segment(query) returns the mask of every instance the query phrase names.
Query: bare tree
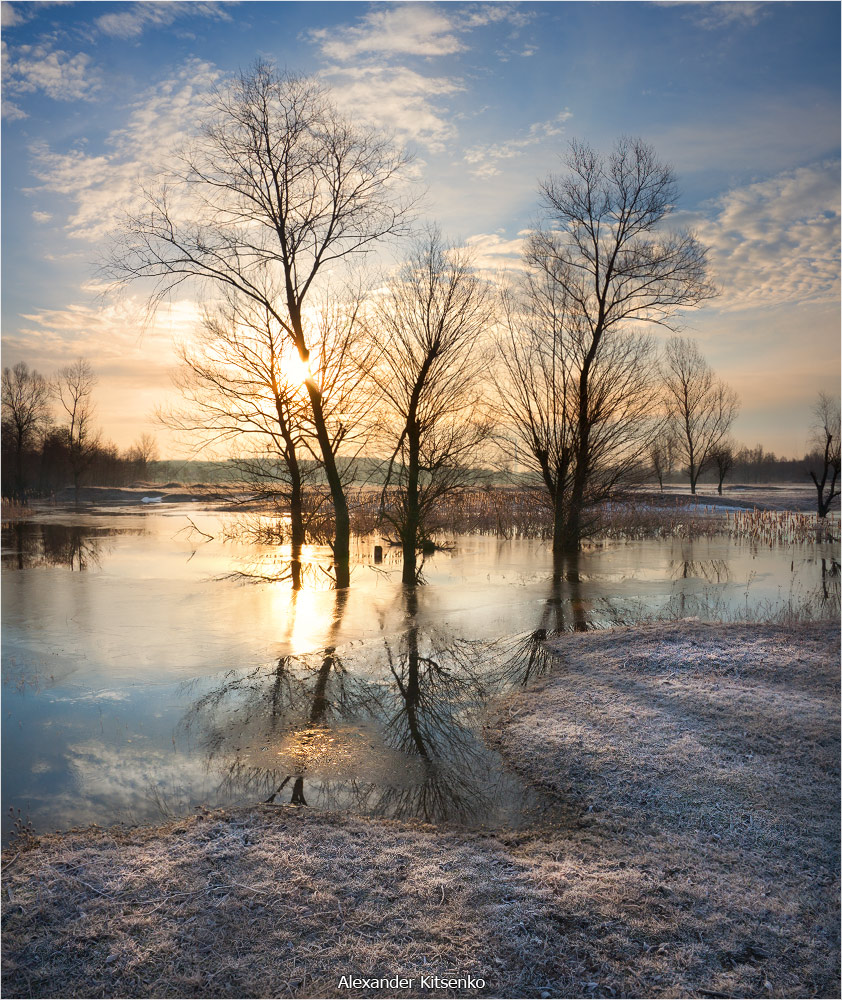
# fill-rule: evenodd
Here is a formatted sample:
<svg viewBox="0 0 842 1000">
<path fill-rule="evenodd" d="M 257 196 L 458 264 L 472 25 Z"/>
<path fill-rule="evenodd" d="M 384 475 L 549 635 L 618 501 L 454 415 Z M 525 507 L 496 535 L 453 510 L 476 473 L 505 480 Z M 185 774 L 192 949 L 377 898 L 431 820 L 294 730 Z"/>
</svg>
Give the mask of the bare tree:
<svg viewBox="0 0 842 1000">
<path fill-rule="evenodd" d="M 835 498 L 839 496 L 840 456 L 840 402 L 824 392 L 820 392 L 813 410 L 814 420 L 812 440 L 812 450 L 808 458 L 808 473 L 813 481 L 817 492 L 817 513 L 820 518 L 826 517 Z"/>
<path fill-rule="evenodd" d="M 25 492 L 23 461 L 24 455 L 33 444 L 39 432 L 49 425 L 51 389 L 48 380 L 35 370 L 30 370 L 26 363 L 20 361 L 12 368 L 4 367 L 2 375 L 2 417 L 4 434 L 12 443 L 14 455 L 14 496 L 19 500 L 23 499 Z"/>
<path fill-rule="evenodd" d="M 669 423 L 665 423 L 661 431 L 651 442 L 648 449 L 648 455 L 652 470 L 659 484 L 660 491 L 663 492 L 664 480 L 670 476 L 674 470 L 677 445 L 674 433 Z"/>
<path fill-rule="evenodd" d="M 190 343 L 178 346 L 181 365 L 173 379 L 185 402 L 158 414 L 162 422 L 205 446 L 233 445 L 239 470 L 265 496 L 281 496 L 290 509 L 292 545 L 300 547 L 305 541 L 301 455 L 308 411 L 304 381 L 307 375 L 294 348 L 267 307 L 229 288 L 223 301 L 206 312 L 203 325 Z"/>
<path fill-rule="evenodd" d="M 82 478 L 90 466 L 98 450 L 100 437 L 93 425 L 94 408 L 93 391 L 98 380 L 89 361 L 80 357 L 76 362 L 61 369 L 55 376 L 54 391 L 67 417 L 64 429 L 75 494 L 77 502 Z"/>
<path fill-rule="evenodd" d="M 134 462 L 138 463 L 145 467 L 151 462 L 158 460 L 159 452 L 157 442 L 153 434 L 143 433 L 130 448 L 127 455 L 128 460 Z"/>
<path fill-rule="evenodd" d="M 687 464 L 691 493 L 695 495 L 699 475 L 713 459 L 715 453 L 724 442 L 739 410 L 739 401 L 736 393 L 716 376 L 701 354 L 695 341 L 688 338 L 674 337 L 667 341 L 664 364 L 664 386 L 667 411 L 678 443 L 680 460 Z"/>
<path fill-rule="evenodd" d="M 379 359 L 371 374 L 383 398 L 384 424 L 391 452 L 383 493 L 383 516 L 397 531 L 403 549 L 403 583 L 412 584 L 418 580 L 417 553 L 429 536 L 431 515 L 444 498 L 466 484 L 473 476 L 470 466 L 480 445 L 491 431 L 482 401 L 482 381 L 488 362 L 480 341 L 491 317 L 491 301 L 486 284 L 472 273 L 470 255 L 445 245 L 439 233 L 433 229 L 416 246 L 415 251 L 374 308 L 370 325 L 371 335 L 379 350 Z"/>
<path fill-rule="evenodd" d="M 656 416 L 659 391 L 656 354 L 650 338 L 614 330 L 611 337 L 601 339 L 594 350 L 589 327 L 560 285 L 544 272 L 528 274 L 518 296 L 506 291 L 503 302 L 504 329 L 497 346 L 502 365 L 497 376 L 497 395 L 503 423 L 513 430 L 513 439 L 550 500 L 553 512 L 553 549 L 556 554 L 571 550 L 571 531 L 579 541 L 589 527 L 584 509 L 609 497 L 619 485 L 639 476 L 644 454 L 659 422 Z M 578 480 L 582 480 L 584 492 L 576 498 L 574 492 Z M 587 392 L 579 392 L 587 368 Z M 585 465 L 586 474 L 580 474 L 580 463 Z"/>
<path fill-rule="evenodd" d="M 505 287 L 502 296 L 502 322 L 497 344 L 500 365 L 494 373 L 497 404 L 501 414 L 501 425 L 511 429 L 512 437 L 499 437 L 504 449 L 513 446 L 514 452 L 539 480 L 552 505 L 554 550 L 564 543 L 565 504 L 571 481 L 574 424 L 573 383 L 570 353 L 564 338 L 568 302 L 558 285 L 541 273 L 529 273 L 520 288 Z"/>
<path fill-rule="evenodd" d="M 720 497 L 723 492 L 723 484 L 725 479 L 731 471 L 735 463 L 735 452 L 733 442 L 725 440 L 714 448 L 711 454 L 711 462 L 716 471 L 718 481 L 717 490 Z"/>
<path fill-rule="evenodd" d="M 128 222 L 113 251 L 109 272 L 121 280 L 154 278 L 153 303 L 185 281 L 199 279 L 218 287 L 231 287 L 264 308 L 294 347 L 306 367 L 314 347 L 306 324 L 305 307 L 323 270 L 373 249 L 381 239 L 405 231 L 406 205 L 398 201 L 394 187 L 407 157 L 394 149 L 389 139 L 342 118 L 319 83 L 276 71 L 270 64 L 260 62 L 215 96 L 186 157 L 178 191 L 193 196 L 189 209 L 178 211 L 166 188 L 149 196 L 147 209 Z M 315 378 L 305 379 L 314 430 L 334 506 L 335 524 L 334 556 L 339 587 L 349 584 L 350 525 L 348 507 L 325 413 L 326 400 Z"/>
<path fill-rule="evenodd" d="M 590 472 L 588 415 L 591 370 L 603 340 L 630 320 L 670 326 L 676 311 L 702 302 L 714 293 L 706 278 L 706 251 L 691 232 L 667 232 L 662 225 L 673 209 L 677 190 L 672 170 L 658 160 L 652 148 L 639 140 L 622 138 L 607 158 L 582 144 L 572 143 L 567 161 L 568 173 L 563 177 L 552 176 L 541 186 L 546 223 L 529 238 L 526 259 L 560 286 L 585 336 L 584 352 L 575 390 L 579 397 L 575 463 L 566 528 L 565 548 L 572 552 L 580 546 L 581 522 Z"/>
</svg>

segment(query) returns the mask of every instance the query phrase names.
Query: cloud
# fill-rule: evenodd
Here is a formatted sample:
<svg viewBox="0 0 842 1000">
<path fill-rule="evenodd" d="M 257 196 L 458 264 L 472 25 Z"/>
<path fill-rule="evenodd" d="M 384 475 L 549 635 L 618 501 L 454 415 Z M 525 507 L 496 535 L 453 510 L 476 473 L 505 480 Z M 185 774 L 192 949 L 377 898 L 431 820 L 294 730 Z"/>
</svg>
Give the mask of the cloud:
<svg viewBox="0 0 842 1000">
<path fill-rule="evenodd" d="M 532 15 L 521 11 L 516 4 L 479 4 L 463 7 L 425 3 L 403 3 L 392 5 L 377 5 L 354 24 L 309 31 L 306 37 L 318 46 L 330 64 L 320 74 L 332 84 L 339 105 L 370 122 L 392 129 L 401 138 L 413 140 L 438 153 L 455 136 L 455 130 L 441 99 L 465 89 L 460 78 L 440 74 L 428 75 L 406 64 L 409 57 L 426 60 L 454 55 L 469 50 L 465 35 L 485 25 L 507 21 L 515 25 L 526 24 Z"/>
<path fill-rule="evenodd" d="M 526 24 L 532 15 L 521 10 L 514 4 L 479 4 L 464 8 L 443 7 L 426 3 L 403 3 L 379 6 L 365 14 L 355 26 L 310 30 L 308 37 L 320 46 L 323 55 L 332 60 L 347 62 L 362 56 L 387 56 L 408 55 L 424 57 L 440 57 L 464 51 L 468 48 L 460 35 L 486 25 L 506 21 L 519 25 Z"/>
<path fill-rule="evenodd" d="M 20 10 L 4 0 L 0 6 L 0 24 L 4 28 L 10 27 L 24 23 L 26 19 Z"/>
<path fill-rule="evenodd" d="M 524 241 L 529 231 L 524 229 L 513 239 L 506 239 L 502 232 L 487 234 L 477 234 L 470 237 L 465 241 L 465 245 L 472 253 L 474 265 L 477 271 L 493 281 L 505 270 L 523 270 L 522 254 Z"/>
<path fill-rule="evenodd" d="M 433 4 L 402 4 L 397 6 L 374 9 L 367 13 L 356 26 L 337 29 L 320 29 L 311 31 L 308 36 L 319 45 L 323 54 L 329 59 L 345 62 L 360 56 L 378 54 L 392 55 L 441 56 L 463 51 L 466 46 L 458 39 L 453 20 Z"/>
<path fill-rule="evenodd" d="M 21 120 L 26 118 L 29 116 L 23 110 L 8 100 L 4 100 L 2 103 L 2 117 L 9 121 Z"/>
<path fill-rule="evenodd" d="M 147 28 L 167 27 L 181 17 L 205 17 L 222 20 L 230 20 L 230 16 L 219 3 L 208 2 L 176 3 L 169 2 L 140 2 L 121 5 L 123 9 L 119 12 L 109 13 L 96 18 L 95 23 L 98 29 L 109 36 L 127 39 L 139 37 Z"/>
<path fill-rule="evenodd" d="M 360 65 L 352 67 L 331 66 L 320 74 L 332 87 L 332 95 L 339 108 L 359 120 L 393 131 L 398 138 L 404 141 L 411 140 L 425 146 L 434 153 L 440 151 L 455 137 L 455 128 L 439 105 L 440 99 L 464 89 L 461 82 L 453 78 L 425 76 L 407 67 L 397 66 Z"/>
<path fill-rule="evenodd" d="M 477 177 L 487 178 L 501 173 L 497 165 L 499 161 L 521 156 L 527 148 L 540 143 L 545 139 L 563 134 L 564 130 L 563 125 L 573 114 L 566 108 L 552 119 L 531 124 L 522 136 L 501 143 L 471 147 L 464 152 L 464 159 L 469 165 L 469 172 Z"/>
<path fill-rule="evenodd" d="M 695 227 L 702 242 L 710 246 L 714 280 L 720 285 L 723 295 L 713 303 L 717 308 L 731 310 L 774 305 L 790 302 L 838 302 L 840 285 L 838 251 L 840 239 L 839 162 L 824 162 L 782 173 L 769 179 L 729 191 L 715 202 L 716 215 L 696 222 Z"/>
<path fill-rule="evenodd" d="M 44 223 L 49 222 L 52 218 L 51 213 L 40 211 L 33 211 L 32 216 L 33 220 L 38 223 Z"/>
<path fill-rule="evenodd" d="M 743 1 L 733 2 L 729 0 L 658 0 L 658 6 L 679 7 L 684 9 L 686 17 L 699 27 L 710 30 L 756 25 L 769 11 L 769 3 Z"/>
<path fill-rule="evenodd" d="M 91 100 L 102 85 L 99 74 L 92 66 L 90 56 L 82 52 L 72 55 L 65 51 L 52 48 L 50 43 L 22 45 L 10 50 L 3 41 L 3 79 L 5 88 L 14 95 L 42 91 L 51 98 L 64 101 Z M 24 117 L 23 111 L 14 117 Z"/>
<path fill-rule="evenodd" d="M 0 24 L 3 28 L 15 27 L 26 23 L 35 17 L 46 8 L 54 6 L 64 2 L 64 0 L 40 0 L 36 3 L 29 2 L 25 6 L 18 3 L 13 4 L 4 0 L 1 5 Z"/>
<path fill-rule="evenodd" d="M 158 175 L 166 168 L 172 149 L 177 146 L 186 126 L 198 116 L 209 90 L 220 74 L 209 64 L 192 59 L 173 77 L 161 82 L 141 95 L 135 103 L 125 127 L 109 135 L 104 153 L 92 156 L 80 148 L 58 153 L 43 142 L 32 145 L 34 175 L 43 183 L 40 190 L 67 196 L 76 205 L 67 222 L 70 236 L 95 241 L 110 231 L 123 211 L 138 203 L 141 196 L 140 178 Z"/>
</svg>

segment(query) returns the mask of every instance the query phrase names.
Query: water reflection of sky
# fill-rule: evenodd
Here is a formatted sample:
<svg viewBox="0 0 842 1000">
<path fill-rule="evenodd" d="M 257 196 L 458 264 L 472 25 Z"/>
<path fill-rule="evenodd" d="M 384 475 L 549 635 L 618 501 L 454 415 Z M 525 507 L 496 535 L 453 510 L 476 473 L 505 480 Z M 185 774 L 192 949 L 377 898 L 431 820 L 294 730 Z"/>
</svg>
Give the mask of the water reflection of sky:
<svg viewBox="0 0 842 1000">
<path fill-rule="evenodd" d="M 201 536 L 178 513 L 138 516 L 48 517 L 3 529 L 3 712 L 4 806 L 18 808 L 41 830 L 87 823 L 138 822 L 186 812 L 200 802 L 286 801 L 386 815 L 493 825 L 523 823 L 549 806 L 506 771 L 481 737 L 486 705 L 511 686 L 528 682 L 553 665 L 540 643 L 549 633 L 631 623 L 653 613 L 721 615 L 812 600 L 838 607 L 838 577 L 828 573 L 834 553 L 809 547 L 772 548 L 733 544 L 725 538 L 628 542 L 596 547 L 554 571 L 548 548 L 537 540 L 505 541 L 479 535 L 456 539 L 451 551 L 436 554 L 423 568 L 427 586 L 405 591 L 394 554 L 375 564 L 371 540 L 359 543 L 350 591 L 330 590 L 328 551 L 316 548 L 304 551 L 303 589 L 291 591 L 283 548 L 223 539 L 224 516 L 190 510 Z"/>
</svg>

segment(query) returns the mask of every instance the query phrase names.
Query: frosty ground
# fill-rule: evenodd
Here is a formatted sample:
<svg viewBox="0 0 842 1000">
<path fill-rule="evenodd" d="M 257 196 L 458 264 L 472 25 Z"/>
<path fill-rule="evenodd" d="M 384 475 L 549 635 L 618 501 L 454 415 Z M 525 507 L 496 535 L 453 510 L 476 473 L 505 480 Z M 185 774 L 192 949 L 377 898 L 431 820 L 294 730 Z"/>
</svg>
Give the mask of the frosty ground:
<svg viewBox="0 0 842 1000">
<path fill-rule="evenodd" d="M 487 737 L 500 746 L 510 765 L 566 803 L 567 821 L 553 829 L 485 834 L 272 807 L 206 812 L 156 828 L 89 830 L 19 840 L 6 852 L 3 900 L 5 996 L 341 997 L 362 994 L 339 987 L 340 977 L 481 977 L 488 985 L 476 990 L 374 990 L 364 995 L 551 997 L 781 997 L 838 996 L 838 625 L 713 625 L 689 621 L 560 637 L 557 668 L 538 686 L 511 696 L 488 721 Z"/>
</svg>

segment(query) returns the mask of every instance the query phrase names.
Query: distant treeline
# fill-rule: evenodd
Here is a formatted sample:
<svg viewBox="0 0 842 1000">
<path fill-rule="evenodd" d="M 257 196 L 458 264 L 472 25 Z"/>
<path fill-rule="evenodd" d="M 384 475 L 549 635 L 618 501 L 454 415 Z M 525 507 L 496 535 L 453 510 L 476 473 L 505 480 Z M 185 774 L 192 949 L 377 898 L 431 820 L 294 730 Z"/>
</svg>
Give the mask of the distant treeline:
<svg viewBox="0 0 842 1000">
<path fill-rule="evenodd" d="M 807 454 L 801 458 L 792 458 L 778 457 L 772 452 L 767 452 L 759 445 L 754 448 L 740 448 L 735 451 L 733 465 L 728 474 L 728 481 L 735 483 L 766 483 L 783 482 L 794 483 L 801 482 L 810 483 L 809 469 L 812 456 Z M 718 474 L 715 466 L 710 466 L 701 473 L 699 482 L 717 484 Z M 671 483 L 685 483 L 687 478 L 684 469 L 675 469 L 665 480 Z"/>
<path fill-rule="evenodd" d="M 168 483 L 218 485 L 243 481 L 242 472 L 237 461 L 165 460 L 150 460 L 135 446 L 122 453 L 114 444 L 98 444 L 90 451 L 81 481 L 84 485 L 99 486 L 164 485 Z M 22 456 L 23 499 L 50 496 L 74 485 L 74 472 L 66 436 L 61 429 L 53 429 L 45 434 L 35 447 L 26 448 Z M 809 482 L 807 468 L 808 458 L 796 459 L 780 458 L 759 448 L 738 450 L 733 469 L 728 478 L 732 483 L 791 482 Z M 343 478 L 349 484 L 381 485 L 386 479 L 387 460 L 373 458 L 357 458 L 346 463 Z M 2 440 L 2 493 L 4 497 L 14 497 L 16 455 L 10 435 L 4 434 Z M 519 481 L 521 477 L 515 472 L 477 469 L 477 484 L 499 485 Z M 686 473 L 675 468 L 664 480 L 670 484 L 686 484 Z M 324 474 L 313 461 L 309 478 L 312 484 L 324 480 Z M 701 475 L 700 482 L 715 484 L 718 476 L 712 468 Z"/>
<path fill-rule="evenodd" d="M 5 433 L 5 427 L 2 439 L 2 496 L 22 499 L 51 496 L 63 489 L 74 486 L 78 474 L 79 485 L 125 486 L 137 481 L 148 481 L 150 477 L 150 466 L 155 464 L 166 465 L 170 463 L 151 463 L 133 447 L 122 453 L 113 443 L 99 443 L 90 448 L 84 459 L 84 468 L 74 467 L 74 457 L 64 428 L 54 428 L 44 433 L 39 440 L 23 450 L 18 457 L 12 435 Z M 157 482 L 157 476 L 152 475 L 152 480 Z"/>
</svg>

